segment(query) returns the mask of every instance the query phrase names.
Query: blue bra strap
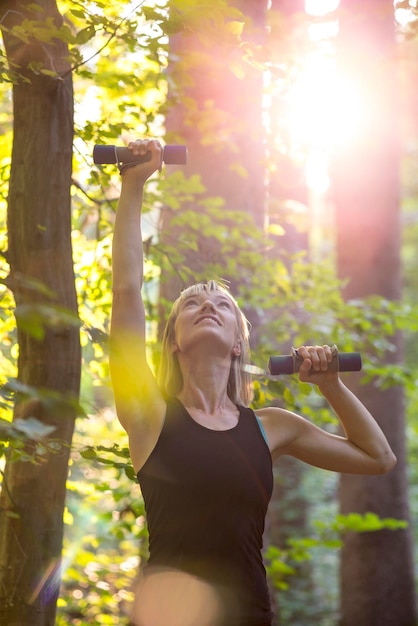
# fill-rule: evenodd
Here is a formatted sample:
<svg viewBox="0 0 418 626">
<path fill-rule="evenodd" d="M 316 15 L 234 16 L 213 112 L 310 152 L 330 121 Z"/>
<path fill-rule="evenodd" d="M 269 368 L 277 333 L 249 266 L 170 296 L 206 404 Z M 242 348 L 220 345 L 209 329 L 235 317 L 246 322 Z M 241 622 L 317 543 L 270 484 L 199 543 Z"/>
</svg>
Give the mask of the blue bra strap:
<svg viewBox="0 0 418 626">
<path fill-rule="evenodd" d="M 268 441 L 265 431 L 265 430 L 262 423 L 260 419 L 257 415 L 255 415 L 256 417 L 257 422 L 263 437 L 268 447 L 269 444 Z"/>
</svg>

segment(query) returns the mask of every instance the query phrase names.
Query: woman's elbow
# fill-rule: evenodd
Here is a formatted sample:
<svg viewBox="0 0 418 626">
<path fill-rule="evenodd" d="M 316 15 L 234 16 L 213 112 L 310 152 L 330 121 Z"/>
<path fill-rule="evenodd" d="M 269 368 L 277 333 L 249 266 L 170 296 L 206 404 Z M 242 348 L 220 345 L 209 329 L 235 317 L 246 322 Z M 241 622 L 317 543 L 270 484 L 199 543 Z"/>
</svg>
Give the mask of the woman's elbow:
<svg viewBox="0 0 418 626">
<path fill-rule="evenodd" d="M 397 458 L 393 451 L 389 450 L 376 462 L 378 463 L 377 470 L 377 474 L 385 474 L 392 470 L 395 466 L 397 462 Z"/>
</svg>

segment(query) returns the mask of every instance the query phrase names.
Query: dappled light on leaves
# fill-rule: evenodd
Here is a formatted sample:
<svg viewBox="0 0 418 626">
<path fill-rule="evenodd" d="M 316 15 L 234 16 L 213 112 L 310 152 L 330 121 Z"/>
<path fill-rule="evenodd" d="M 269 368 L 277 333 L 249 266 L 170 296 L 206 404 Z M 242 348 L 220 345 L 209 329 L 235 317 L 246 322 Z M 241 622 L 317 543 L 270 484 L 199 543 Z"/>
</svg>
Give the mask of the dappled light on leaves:
<svg viewBox="0 0 418 626">
<path fill-rule="evenodd" d="M 91 623 L 117 625 L 128 622 L 128 616 L 134 597 L 134 585 L 142 559 L 146 555 L 147 537 L 142 498 L 130 469 L 129 454 L 126 434 L 120 426 L 112 410 L 104 410 L 79 424 L 75 437 L 68 485 L 67 507 L 64 518 L 66 526 L 65 547 L 61 568 L 63 581 L 58 607 L 57 626 L 67 626 L 69 618 L 74 626 L 83 626 L 87 620 Z"/>
</svg>

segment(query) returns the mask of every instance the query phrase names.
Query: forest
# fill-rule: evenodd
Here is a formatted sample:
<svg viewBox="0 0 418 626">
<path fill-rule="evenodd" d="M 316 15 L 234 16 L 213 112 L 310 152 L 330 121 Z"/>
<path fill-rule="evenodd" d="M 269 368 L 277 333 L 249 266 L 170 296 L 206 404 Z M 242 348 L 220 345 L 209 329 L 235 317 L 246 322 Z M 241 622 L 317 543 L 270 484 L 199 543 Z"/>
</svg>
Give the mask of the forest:
<svg viewBox="0 0 418 626">
<path fill-rule="evenodd" d="M 187 165 L 167 164 L 148 182 L 144 199 L 145 298 L 149 336 L 149 361 L 157 371 L 162 329 L 170 305 L 182 288 L 201 280 L 215 279 L 226 282 L 250 321 L 255 409 L 270 404 L 295 410 L 330 432 L 338 432 L 337 420 L 314 389 L 290 375 L 269 376 L 267 360 L 305 343 L 337 345 L 340 352 L 360 352 L 362 372 L 341 374 L 378 421 L 397 457 L 397 466 L 384 476 L 336 475 L 283 456 L 274 466 L 275 483 L 264 540 L 265 560 L 277 626 L 417 626 L 418 469 L 418 277 L 418 1 L 414 0 L 113 0 L 1 0 L 0 5 L 0 429 L 0 626 L 130 625 L 130 611 L 141 566 L 147 561 L 148 535 L 144 506 L 129 455 L 127 436 L 116 417 L 108 364 L 108 341 L 112 291 L 111 268 L 112 231 L 121 187 L 117 165 L 93 163 L 94 145 L 123 146 L 135 138 L 158 138 L 163 145 L 187 145 Z"/>
</svg>

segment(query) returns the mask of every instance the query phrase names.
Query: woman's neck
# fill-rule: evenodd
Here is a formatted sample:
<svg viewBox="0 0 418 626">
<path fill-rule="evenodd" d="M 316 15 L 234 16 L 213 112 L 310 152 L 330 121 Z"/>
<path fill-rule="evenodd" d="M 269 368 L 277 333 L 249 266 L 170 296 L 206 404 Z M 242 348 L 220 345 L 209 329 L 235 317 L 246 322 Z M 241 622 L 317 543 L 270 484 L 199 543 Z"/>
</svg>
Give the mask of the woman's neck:
<svg viewBox="0 0 418 626">
<path fill-rule="evenodd" d="M 209 415 L 213 415 L 228 411 L 235 410 L 235 406 L 227 394 L 227 389 L 230 370 L 230 361 L 226 362 L 215 362 L 206 360 L 205 362 L 200 361 L 198 365 L 192 364 L 188 367 L 182 362 L 181 367 L 183 381 L 183 385 L 178 397 L 185 407 L 195 409 L 203 412 Z"/>
</svg>

